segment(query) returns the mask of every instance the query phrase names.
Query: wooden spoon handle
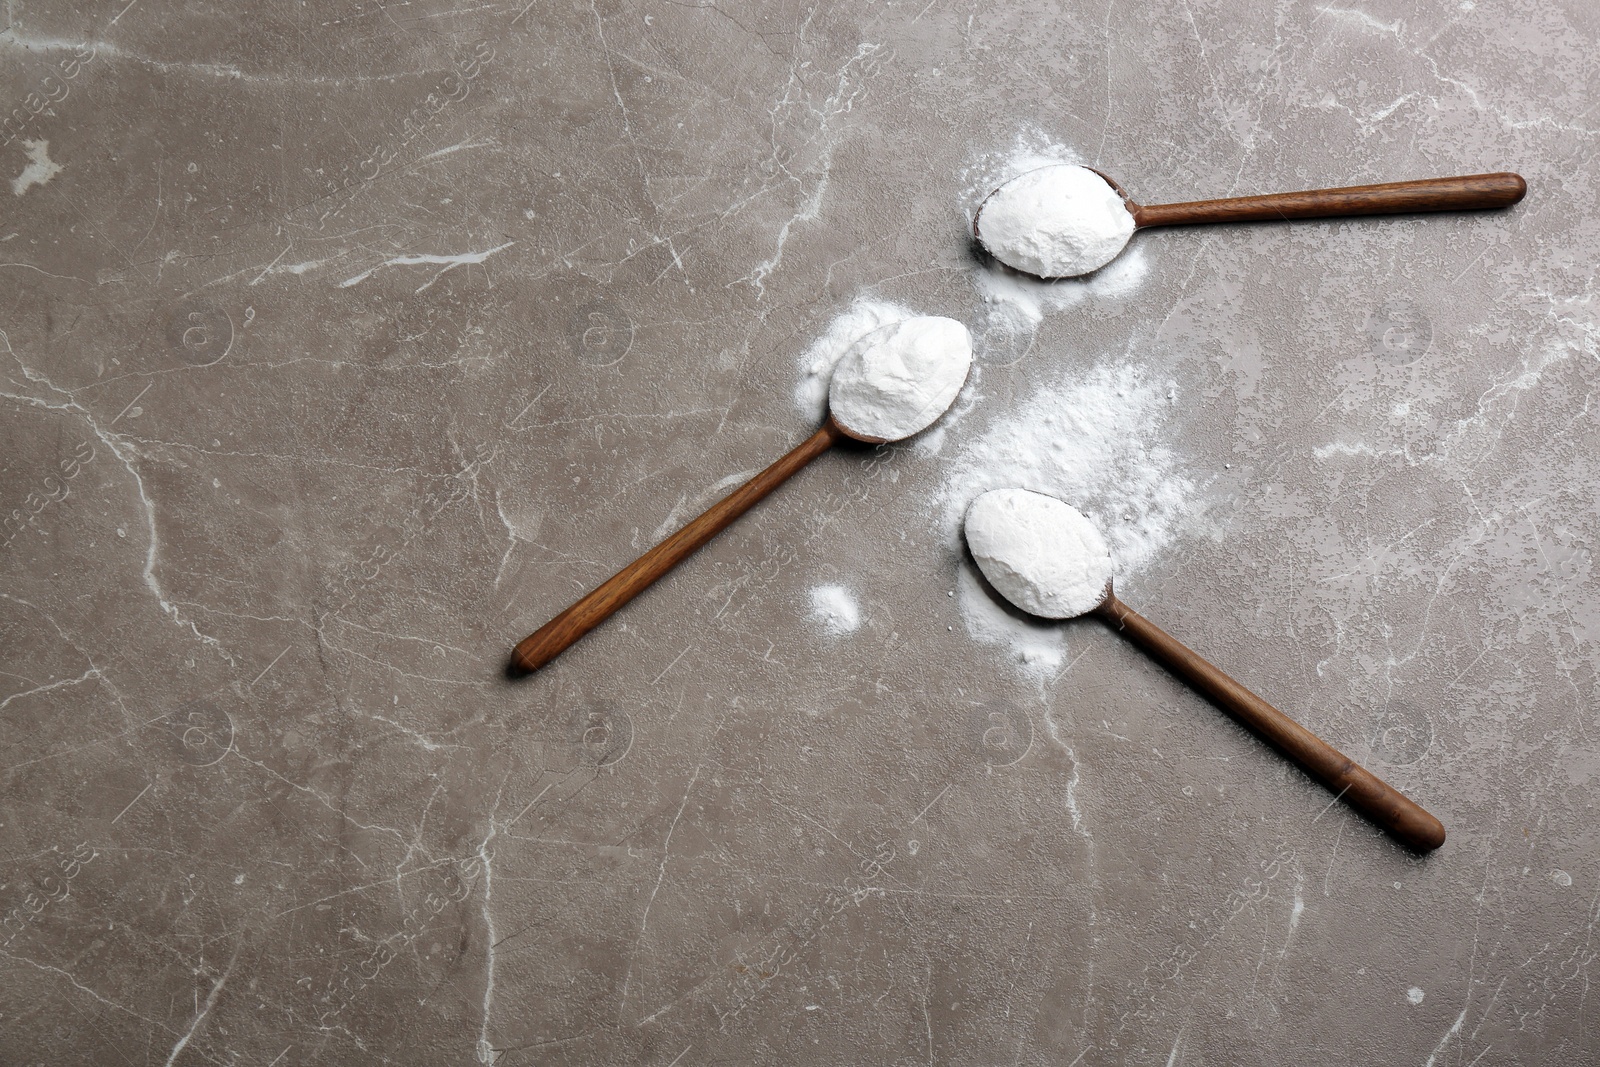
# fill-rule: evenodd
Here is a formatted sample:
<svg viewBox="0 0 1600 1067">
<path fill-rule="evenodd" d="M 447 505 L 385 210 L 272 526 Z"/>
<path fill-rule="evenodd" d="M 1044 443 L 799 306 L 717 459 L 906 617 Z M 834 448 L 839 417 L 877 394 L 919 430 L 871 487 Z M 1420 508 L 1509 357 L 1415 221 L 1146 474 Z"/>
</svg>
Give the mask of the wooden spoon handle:
<svg viewBox="0 0 1600 1067">
<path fill-rule="evenodd" d="M 1443 825 L 1424 809 L 1249 690 L 1110 594 L 1097 611 L 1130 639 L 1191 686 L 1274 747 L 1381 828 L 1412 849 L 1423 853 L 1439 847 L 1446 837 Z"/>
<path fill-rule="evenodd" d="M 525 674 L 538 670 L 708 541 L 811 461 L 845 436 L 830 414 L 824 425 L 812 436 L 629 565 L 517 644 L 512 655 L 512 669 Z"/>
<path fill-rule="evenodd" d="M 1278 194 L 1135 207 L 1134 216 L 1137 227 L 1369 215 L 1508 207 L 1524 198 L 1527 183 L 1519 175 L 1505 172 Z"/>
</svg>

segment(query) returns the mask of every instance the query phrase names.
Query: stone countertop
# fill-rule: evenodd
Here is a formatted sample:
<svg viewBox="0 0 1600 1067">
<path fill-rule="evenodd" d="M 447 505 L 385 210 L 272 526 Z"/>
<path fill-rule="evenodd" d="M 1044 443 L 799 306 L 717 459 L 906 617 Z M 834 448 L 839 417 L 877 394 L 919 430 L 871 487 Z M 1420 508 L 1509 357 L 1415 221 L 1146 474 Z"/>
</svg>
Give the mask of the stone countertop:
<svg viewBox="0 0 1600 1067">
<path fill-rule="evenodd" d="M 1591 986 L 1600 945 L 1596 356 L 1596 10 L 1586 4 L 1360 4 L 588 3 L 337 0 L 264 4 L 17 1 L 1 15 L 0 388 L 4 395 L 0 569 L 0 1061 L 18 1064 L 981 1064 L 1590 1063 L 1600 1055 Z M 1442 817 L 1450 840 L 1425 859 L 1405 852 L 1093 619 L 1034 629 L 983 601 L 953 527 L 1023 417 L 1056 410 L 1098 511 L 1133 547 L 1117 589 L 1132 604 Z M 863 299 L 963 319 L 977 338 L 977 372 L 950 420 L 909 445 L 829 454 L 545 671 L 515 682 L 501 672 L 511 644 L 815 427 L 801 394 L 812 342 Z M 1033 288 L 982 261 L 965 235 L 973 197 L 1028 158 L 1081 159 L 1149 202 L 1513 169 L 1528 177 L 1529 197 L 1510 211 L 1146 232 L 1096 281 Z M 1083 382 L 1119 399 L 1098 426 Z"/>
</svg>

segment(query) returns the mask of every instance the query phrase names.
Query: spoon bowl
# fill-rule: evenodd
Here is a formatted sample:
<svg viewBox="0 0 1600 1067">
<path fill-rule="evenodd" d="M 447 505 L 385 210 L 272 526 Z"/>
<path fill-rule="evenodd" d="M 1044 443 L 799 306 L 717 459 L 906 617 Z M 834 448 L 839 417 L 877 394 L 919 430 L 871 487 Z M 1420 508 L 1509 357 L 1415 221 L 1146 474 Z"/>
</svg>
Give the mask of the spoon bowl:
<svg viewBox="0 0 1600 1067">
<path fill-rule="evenodd" d="M 1432 851 L 1445 841 L 1445 831 L 1438 819 L 1123 603 L 1114 593 L 1109 550 L 1089 519 L 1060 499 L 1022 489 L 1000 489 L 983 494 L 969 507 L 964 530 L 974 559 L 992 587 L 1021 610 L 1053 619 L 1095 613 L 1168 669 L 1402 843 L 1419 852 Z"/>
<path fill-rule="evenodd" d="M 1019 174 L 988 194 L 973 217 L 973 235 L 993 257 L 1014 268 L 1043 278 L 1075 277 L 1092 272 L 1114 259 L 1134 231 L 1150 227 L 1502 208 L 1519 202 L 1526 193 L 1526 181 L 1517 174 L 1505 172 L 1155 205 L 1139 205 L 1117 181 L 1100 171 L 1071 164 L 1056 164 Z M 987 237 L 982 224 L 985 214 L 991 216 Z M 1100 178 L 1110 192 L 1092 181 L 1091 176 Z"/>
<path fill-rule="evenodd" d="M 836 366 L 829 387 L 830 414 L 846 434 L 860 441 L 876 444 L 905 439 L 932 425 L 949 408 L 965 383 L 971 364 L 971 338 L 964 325 L 952 319 L 933 316 L 919 316 L 885 325 L 863 336 L 848 349 Z"/>
</svg>

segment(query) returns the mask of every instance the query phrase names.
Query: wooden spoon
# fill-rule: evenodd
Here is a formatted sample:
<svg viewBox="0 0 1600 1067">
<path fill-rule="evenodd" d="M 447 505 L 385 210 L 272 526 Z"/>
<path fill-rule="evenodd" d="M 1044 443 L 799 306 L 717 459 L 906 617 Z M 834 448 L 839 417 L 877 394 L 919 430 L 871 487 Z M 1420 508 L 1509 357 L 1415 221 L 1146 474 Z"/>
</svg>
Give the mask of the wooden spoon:
<svg viewBox="0 0 1600 1067">
<path fill-rule="evenodd" d="M 934 424 L 955 400 L 971 366 L 970 338 L 964 326 L 947 318 L 924 316 L 886 325 L 862 338 L 841 358 L 830 387 L 830 412 L 819 430 L 764 470 L 514 646 L 510 664 L 513 674 L 526 674 L 538 670 L 702 546 L 801 469 L 845 437 L 874 445 L 907 438 Z M 899 358 L 888 348 L 897 340 L 903 343 L 911 333 L 915 344 L 950 346 L 950 353 L 920 407 L 903 413 L 901 420 L 886 422 L 861 397 L 865 370 L 878 358 Z"/>
<path fill-rule="evenodd" d="M 1060 500 L 1024 490 L 1005 489 L 983 494 L 968 511 L 967 538 L 975 560 L 996 591 L 1024 611 L 1059 618 L 1095 613 L 1172 672 L 1404 845 L 1419 852 L 1435 850 L 1445 841 L 1445 829 L 1437 818 L 1120 601 L 1113 592 L 1109 551 L 1087 518 Z M 1004 522 L 1024 524 L 1022 537 L 995 537 L 981 516 L 1010 508 Z M 1093 593 L 1103 576 L 1103 593 Z"/>
<path fill-rule="evenodd" d="M 1369 185 L 1154 205 L 1137 204 L 1113 178 L 1093 168 L 1084 168 L 1100 176 L 1118 193 L 1133 220 L 1134 230 L 1168 226 L 1502 208 L 1519 202 L 1528 190 L 1525 180 L 1515 173 L 1503 172 Z M 973 219 L 973 235 L 983 244 L 980 223 L 984 206 L 1006 186 L 1002 185 L 987 195 Z M 1078 273 L 1087 273 L 1114 258 L 1114 251 L 1101 262 Z M 985 243 L 984 247 L 1004 263 L 1006 259 Z"/>
</svg>

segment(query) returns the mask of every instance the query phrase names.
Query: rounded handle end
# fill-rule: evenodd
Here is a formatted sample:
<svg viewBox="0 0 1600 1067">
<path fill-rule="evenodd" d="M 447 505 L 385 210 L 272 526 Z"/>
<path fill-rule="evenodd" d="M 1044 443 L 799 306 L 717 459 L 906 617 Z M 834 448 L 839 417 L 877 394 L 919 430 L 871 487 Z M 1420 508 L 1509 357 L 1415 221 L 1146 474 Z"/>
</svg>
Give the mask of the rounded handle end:
<svg viewBox="0 0 1600 1067">
<path fill-rule="evenodd" d="M 510 662 L 506 666 L 506 674 L 513 678 L 524 678 L 547 664 L 565 651 L 567 646 L 589 631 L 601 619 L 611 613 L 607 611 L 585 625 L 580 622 L 575 625 L 570 620 L 574 613 L 573 608 L 569 608 L 517 643 L 517 648 L 510 649 Z"/>
<path fill-rule="evenodd" d="M 1391 832 L 1408 847 L 1420 853 L 1432 852 L 1442 846 L 1446 839 L 1446 831 L 1440 820 L 1414 804 L 1415 811 L 1406 813 L 1391 826 Z"/>
<path fill-rule="evenodd" d="M 1446 831 L 1441 821 L 1406 795 L 1364 768 L 1351 762 L 1335 776 L 1328 786 L 1343 785 L 1341 795 L 1354 807 L 1408 848 L 1420 853 L 1430 852 L 1440 847 L 1446 839 Z"/>
<path fill-rule="evenodd" d="M 567 647 L 588 631 L 589 626 L 573 627 L 568 621 L 574 610 L 569 608 L 539 630 L 520 641 L 513 650 L 506 668 L 507 676 L 514 679 L 525 677 L 538 671 L 554 659 Z"/>
<path fill-rule="evenodd" d="M 1525 179 L 1519 174 L 1507 172 L 1500 176 L 1506 180 L 1509 198 L 1507 202 L 1507 206 L 1520 202 L 1525 196 L 1527 192 L 1527 184 Z"/>
<path fill-rule="evenodd" d="M 508 678 L 519 679 L 530 675 L 538 670 L 542 665 L 523 653 L 522 646 L 520 643 L 513 651 L 505 667 L 505 672 Z"/>
</svg>

